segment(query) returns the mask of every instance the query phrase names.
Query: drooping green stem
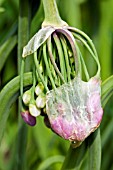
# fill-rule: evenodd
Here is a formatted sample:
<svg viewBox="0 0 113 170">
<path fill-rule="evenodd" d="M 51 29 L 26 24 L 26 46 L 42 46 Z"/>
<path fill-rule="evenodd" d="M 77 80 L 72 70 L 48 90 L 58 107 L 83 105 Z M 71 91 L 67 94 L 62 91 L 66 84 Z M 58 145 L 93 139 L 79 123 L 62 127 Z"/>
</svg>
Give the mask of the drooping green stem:
<svg viewBox="0 0 113 170">
<path fill-rule="evenodd" d="M 90 48 L 92 47 L 88 45 L 87 41 L 86 41 L 78 35 L 76 34 L 74 34 L 75 38 L 76 38 L 82 42 L 92 56 L 96 63 L 97 63 L 98 69 L 96 74 L 97 74 L 98 77 L 100 74 L 100 64 L 97 56 L 97 52 L 96 54 L 95 51 Z"/>
<path fill-rule="evenodd" d="M 52 63 L 52 65 L 53 65 L 55 70 L 62 81 L 64 84 L 65 82 L 64 77 L 62 75 L 59 69 L 60 68 L 58 68 L 53 55 L 52 53 L 51 44 L 51 37 L 49 37 L 47 41 L 47 45 L 50 59 Z"/>
<path fill-rule="evenodd" d="M 56 1 L 54 0 L 42 0 L 44 9 L 45 17 L 45 19 L 42 25 L 44 27 L 49 25 L 54 26 L 63 26 L 68 24 L 66 23 L 62 20 L 60 16 L 57 8 Z"/>
<path fill-rule="evenodd" d="M 68 81 L 70 81 L 71 77 L 70 76 L 71 69 L 69 63 L 69 59 L 67 45 L 65 39 L 62 35 L 61 38 L 60 38 L 64 52 L 65 60 L 66 64 L 67 76 Z"/>
<path fill-rule="evenodd" d="M 59 32 L 63 34 L 65 37 L 66 35 L 66 37 L 68 40 L 71 46 L 73 54 L 75 65 L 76 74 L 80 76 L 81 74 L 81 65 L 78 51 L 78 48 L 76 48 L 76 43 L 74 38 L 72 34 L 72 33 L 65 29 L 57 29 L 57 32 Z"/>
<path fill-rule="evenodd" d="M 98 70 L 96 76 L 100 78 L 100 70 L 101 70 L 98 56 L 97 52 L 93 43 L 91 39 L 82 31 L 76 28 L 70 27 L 67 28 L 73 32 L 74 32 L 78 34 L 86 40 L 92 50 L 94 54 L 93 57 L 97 63 L 98 67 Z M 88 47 L 85 43 L 86 47 L 87 49 Z M 79 38 L 80 40 L 80 37 Z M 84 44 L 84 41 L 83 42 Z M 91 51 L 90 50 L 90 52 L 91 52 Z"/>
<path fill-rule="evenodd" d="M 54 33 L 53 36 L 57 49 L 58 53 L 60 66 L 61 73 L 63 76 L 66 83 L 67 80 L 66 74 L 65 61 L 64 56 L 61 44 L 59 39 L 56 33 Z"/>
<path fill-rule="evenodd" d="M 49 91 L 49 89 L 46 84 L 46 82 L 45 82 L 43 77 L 40 71 L 40 67 L 39 63 L 37 59 L 37 52 L 35 52 L 34 55 L 34 60 L 36 67 L 37 71 L 36 72 L 37 78 L 39 76 L 44 86 L 46 91 Z"/>
<path fill-rule="evenodd" d="M 56 89 L 56 88 L 53 77 L 52 78 L 51 70 L 50 70 L 48 61 L 46 51 L 46 44 L 43 44 L 43 54 L 44 60 L 46 67 L 47 73 L 49 77 L 53 88 Z"/>
<path fill-rule="evenodd" d="M 79 52 L 80 54 L 80 56 L 83 67 L 86 78 L 87 81 L 89 81 L 90 77 L 85 63 L 84 58 L 82 56 L 81 52 Z"/>
<path fill-rule="evenodd" d="M 31 99 L 30 103 L 34 103 L 34 95 L 36 82 L 36 68 L 34 66 L 33 71 L 33 84 L 31 90 Z"/>
</svg>

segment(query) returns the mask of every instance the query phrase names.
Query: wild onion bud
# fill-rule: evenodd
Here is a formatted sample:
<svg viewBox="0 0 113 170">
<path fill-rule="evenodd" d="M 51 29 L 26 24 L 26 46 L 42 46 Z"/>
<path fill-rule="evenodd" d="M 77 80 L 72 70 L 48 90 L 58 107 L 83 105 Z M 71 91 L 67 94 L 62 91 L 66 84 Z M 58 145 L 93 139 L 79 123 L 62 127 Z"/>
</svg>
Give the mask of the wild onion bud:
<svg viewBox="0 0 113 170">
<path fill-rule="evenodd" d="M 41 114 L 41 110 L 38 108 L 37 108 L 35 104 L 29 104 L 29 111 L 32 116 L 36 117 L 40 115 Z"/>
<path fill-rule="evenodd" d="M 103 109 L 101 108 L 100 95 L 100 80 L 99 80 L 94 77 L 89 80 L 89 82 L 85 82 L 83 81 L 78 77 L 76 77 L 76 78 L 68 83 L 63 85 L 55 90 L 56 91 L 52 90 L 51 91 L 47 93 L 47 99 L 46 108 L 48 116 L 50 121 L 51 127 L 55 132 L 64 138 L 69 140 L 72 141 L 82 141 L 92 132 L 99 126 L 102 118 L 103 113 Z"/>
<path fill-rule="evenodd" d="M 31 126 L 35 126 L 36 122 L 36 118 L 31 115 L 28 110 L 21 112 L 21 115 L 25 123 L 26 123 Z"/>
<path fill-rule="evenodd" d="M 31 97 L 31 90 L 27 90 L 23 95 L 22 100 L 23 98 L 23 102 L 26 106 L 27 105 L 30 103 Z"/>
<path fill-rule="evenodd" d="M 37 96 L 41 94 L 43 92 L 44 88 L 43 84 L 41 82 L 39 83 L 38 84 L 35 88 L 35 92 Z"/>
<path fill-rule="evenodd" d="M 100 65 L 97 53 L 93 44 L 90 38 L 83 32 L 78 29 L 72 27 L 66 26 L 57 27 L 52 25 L 43 28 L 38 31 L 23 49 L 23 57 L 34 53 L 34 61 L 36 68 L 38 80 L 42 82 L 46 92 L 46 110 L 51 127 L 53 131 L 65 139 L 72 141 L 82 141 L 94 131 L 99 126 L 102 119 L 103 111 L 100 98 L 101 94 L 101 90 L 100 85 L 101 85 L 100 76 Z M 82 48 L 85 47 L 97 65 L 97 71 L 95 76 L 91 77 L 89 71 L 88 71 L 86 62 L 81 52 L 81 48 Z M 43 102 L 37 98 L 36 102 L 38 106 Z M 41 73 L 39 68 L 42 64 L 43 68 Z M 82 47 L 78 46 L 79 41 L 82 46 Z M 85 81 L 82 80 L 84 76 Z"/>
<path fill-rule="evenodd" d="M 36 99 L 36 106 L 39 108 L 44 108 L 46 104 L 46 97 L 43 95 L 39 95 Z"/>
</svg>

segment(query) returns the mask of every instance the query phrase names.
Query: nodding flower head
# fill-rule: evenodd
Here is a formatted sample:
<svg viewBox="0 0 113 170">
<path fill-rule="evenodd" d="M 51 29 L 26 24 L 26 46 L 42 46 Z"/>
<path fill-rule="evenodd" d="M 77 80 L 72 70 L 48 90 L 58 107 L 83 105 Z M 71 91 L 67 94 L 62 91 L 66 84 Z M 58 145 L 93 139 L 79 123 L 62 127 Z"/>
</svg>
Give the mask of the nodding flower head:
<svg viewBox="0 0 113 170">
<path fill-rule="evenodd" d="M 36 67 L 36 73 L 37 81 L 41 81 L 44 87 L 44 92 L 46 95 L 46 118 L 49 122 L 49 127 L 56 133 L 65 139 L 72 141 L 82 141 L 94 131 L 100 124 L 102 118 L 103 112 L 100 99 L 101 93 L 100 84 L 101 86 L 100 75 L 100 65 L 98 57 L 94 46 L 92 42 L 88 36 L 83 32 L 78 29 L 71 27 L 67 26 L 57 27 L 52 26 L 48 26 L 41 29 L 37 32 L 23 49 L 23 57 L 34 53 L 34 63 Z M 84 46 L 92 57 L 97 65 L 97 71 L 96 75 L 91 78 L 86 65 L 85 60 L 81 52 L 80 45 L 79 47 L 77 43 L 85 45 Z M 37 105 L 39 105 L 39 96 L 36 101 Z M 40 94 L 40 89 L 38 86 L 37 94 Z M 83 75 L 85 77 L 85 81 L 82 80 Z M 39 69 L 41 65 L 41 70 Z M 45 106 L 45 104 L 42 105 Z"/>
</svg>

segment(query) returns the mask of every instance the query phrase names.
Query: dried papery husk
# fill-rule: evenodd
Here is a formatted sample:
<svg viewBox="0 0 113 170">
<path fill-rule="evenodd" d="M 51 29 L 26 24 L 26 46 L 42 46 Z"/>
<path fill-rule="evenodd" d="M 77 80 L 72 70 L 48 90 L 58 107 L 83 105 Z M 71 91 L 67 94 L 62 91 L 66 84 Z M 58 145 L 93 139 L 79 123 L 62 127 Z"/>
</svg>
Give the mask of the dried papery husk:
<svg viewBox="0 0 113 170">
<path fill-rule="evenodd" d="M 101 90 L 100 86 L 101 82 L 99 78 L 95 77 L 93 77 L 87 82 L 82 81 L 80 77 L 78 76 L 71 81 L 61 86 L 54 90 L 52 90 L 47 93 L 46 104 L 46 109 L 49 120 L 50 121 L 51 127 L 56 133 L 62 137 L 71 141 L 83 141 L 86 137 L 90 135 L 91 132 L 95 131 L 100 124 L 102 118 L 103 112 L 103 110 L 101 106 L 100 96 Z"/>
</svg>

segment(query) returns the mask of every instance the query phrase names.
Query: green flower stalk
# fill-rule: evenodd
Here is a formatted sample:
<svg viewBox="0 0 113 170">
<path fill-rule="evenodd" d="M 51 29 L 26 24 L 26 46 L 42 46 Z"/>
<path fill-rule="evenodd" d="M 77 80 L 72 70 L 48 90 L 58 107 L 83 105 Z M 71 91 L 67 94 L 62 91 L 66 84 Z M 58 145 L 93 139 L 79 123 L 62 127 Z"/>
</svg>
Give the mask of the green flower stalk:
<svg viewBox="0 0 113 170">
<path fill-rule="evenodd" d="M 84 139 L 97 129 L 102 119 L 103 111 L 100 98 L 101 94 L 100 83 L 101 85 L 100 76 L 100 65 L 97 53 L 93 44 L 90 38 L 83 32 L 76 28 L 68 26 L 68 24 L 61 20 L 54 0 L 43 0 L 45 15 L 45 19 L 40 30 L 35 34 L 24 48 L 23 51 L 23 58 L 31 54 L 34 54 L 34 62 L 36 69 L 36 82 L 41 82 L 44 88 L 43 91 L 46 96 L 46 125 L 48 118 L 48 123 L 52 130 L 59 135 L 65 139 L 72 141 L 76 141 L 81 143 Z M 97 65 L 97 71 L 94 77 L 91 78 L 86 65 L 85 61 L 78 44 L 80 42 L 87 49 Z M 43 95 L 41 99 L 40 91 L 41 87 L 39 86 L 37 91 L 38 97 L 36 100 L 36 105 L 41 109 L 45 107 Z M 84 73 L 86 81 L 81 80 Z M 43 68 L 40 72 L 40 65 Z"/>
</svg>

